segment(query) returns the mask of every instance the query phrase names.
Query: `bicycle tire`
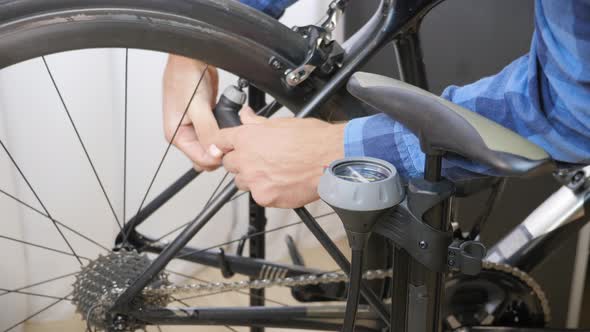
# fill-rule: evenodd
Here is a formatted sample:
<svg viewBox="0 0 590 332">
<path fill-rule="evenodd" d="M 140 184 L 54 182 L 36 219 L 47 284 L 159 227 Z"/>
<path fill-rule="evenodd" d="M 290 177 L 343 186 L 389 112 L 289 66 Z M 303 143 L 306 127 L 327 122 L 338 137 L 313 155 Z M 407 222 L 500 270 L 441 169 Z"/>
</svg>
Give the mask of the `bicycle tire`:
<svg viewBox="0 0 590 332">
<path fill-rule="evenodd" d="M 0 1 L 0 47 L 3 51 L 0 57 L 0 69 L 17 63 L 44 55 L 78 49 L 118 47 L 144 49 L 173 53 L 201 60 L 250 80 L 252 84 L 267 92 L 291 110 L 298 110 L 306 100 L 310 90 L 321 85 L 322 79 L 309 80 L 301 87 L 291 88 L 278 84 L 285 70 L 274 70 L 268 63 L 272 56 L 280 60 L 286 68 L 292 68 L 303 61 L 307 48 L 306 40 L 277 21 L 235 1 L 185 0 L 168 1 L 108 0 L 89 0 L 85 1 L 65 0 L 56 1 L 26 0 L 14 1 Z"/>
</svg>

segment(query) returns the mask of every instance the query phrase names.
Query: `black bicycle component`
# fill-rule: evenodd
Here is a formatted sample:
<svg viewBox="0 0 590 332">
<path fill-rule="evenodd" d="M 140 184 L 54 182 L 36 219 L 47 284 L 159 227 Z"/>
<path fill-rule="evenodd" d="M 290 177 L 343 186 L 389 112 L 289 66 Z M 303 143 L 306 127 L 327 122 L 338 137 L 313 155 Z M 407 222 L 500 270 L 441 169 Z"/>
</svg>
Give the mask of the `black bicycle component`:
<svg viewBox="0 0 590 332">
<path fill-rule="evenodd" d="M 286 243 L 288 249 L 289 255 L 293 264 L 301 266 L 305 266 L 305 263 L 303 258 L 297 247 L 293 238 L 289 235 L 287 235 L 285 239 L 285 243 Z"/>
<path fill-rule="evenodd" d="M 324 231 L 307 209 L 303 208 L 293 209 L 310 231 L 341 269 L 348 274 L 350 273 L 350 264 L 346 258 L 331 239 Z M 363 297 L 372 308 L 374 309 L 385 324 L 389 325 L 389 313 L 383 304 L 375 294 L 364 281 L 360 281 L 360 291 Z"/>
<path fill-rule="evenodd" d="M 417 331 L 442 332 L 441 310 L 442 300 L 444 293 L 445 274 L 431 270 L 410 256 L 407 250 L 396 245 L 394 249 L 393 262 L 394 277 L 392 278 L 393 290 L 391 307 L 393 316 L 398 322 L 393 323 L 397 328 L 396 332 L 412 332 Z M 427 89 L 427 82 L 424 65 L 420 55 L 422 54 L 418 32 L 420 23 L 419 16 L 412 25 L 410 30 L 405 33 L 394 43 L 396 50 L 397 60 L 400 73 L 408 83 Z M 424 213 L 420 217 L 424 222 L 434 229 L 443 232 L 448 232 L 450 224 L 450 207 L 449 200 L 445 199 L 430 207 L 417 206 L 417 213 Z M 426 152 L 424 170 L 424 180 L 433 183 L 442 182 L 442 155 L 431 151 Z M 395 4 L 405 13 L 415 5 L 409 1 L 402 1 Z M 420 241 L 417 245 L 427 249 L 430 244 Z M 435 6 L 435 2 L 424 2 L 417 5 Z"/>
<path fill-rule="evenodd" d="M 449 198 L 454 192 L 454 187 L 452 183 L 447 180 L 442 180 L 435 182 L 428 181 L 424 179 L 414 178 L 409 181 L 407 193 L 407 205 L 409 209 L 418 219 L 422 219 L 427 211 L 438 205 L 443 201 Z"/>
<path fill-rule="evenodd" d="M 420 263 L 432 271 L 443 272 L 447 271 L 448 257 L 443 253 L 452 252 L 448 249 L 453 241 L 453 233 L 449 231 L 442 231 L 434 228 L 426 223 L 423 218 L 426 212 L 437 206 L 454 192 L 451 182 L 443 181 L 433 183 L 422 179 L 411 179 L 408 185 L 405 200 L 380 220 L 375 227 L 375 232 L 393 241 L 398 247 L 402 248 Z"/>
<path fill-rule="evenodd" d="M 473 174 L 473 177 L 465 179 L 449 179 L 453 184 L 455 188 L 454 195 L 456 197 L 467 197 L 478 193 L 484 190 L 491 188 L 498 185 L 504 178 L 491 176 L 487 176 L 478 174 Z"/>
<path fill-rule="evenodd" d="M 219 248 L 219 268 L 224 278 L 230 278 L 234 276 L 235 274 L 232 270 L 230 265 L 226 258 L 224 249 L 223 248 Z"/>
<path fill-rule="evenodd" d="M 254 199 L 251 193 L 249 195 L 249 230 L 253 231 L 256 235 L 249 238 L 249 256 L 254 259 L 264 259 L 266 256 L 266 236 L 264 232 L 266 228 L 267 221 L 265 208 L 259 205 Z M 255 112 L 260 111 L 266 104 L 266 96 L 264 92 L 250 85 L 248 89 L 248 104 Z M 250 289 L 250 306 L 265 306 L 265 289 Z M 251 327 L 249 332 L 264 332 L 264 327 Z M 254 280 L 262 275 L 256 276 L 251 276 L 249 280 Z"/>
<path fill-rule="evenodd" d="M 399 206 L 394 209 L 387 215 L 380 219 L 375 228 L 374 232 L 392 240 L 399 248 L 403 248 L 413 258 L 431 270 L 442 272 L 447 271 L 447 251 L 452 242 L 453 238 L 452 232 L 445 232 L 435 229 L 413 215 L 409 210 L 406 202 L 402 202 Z"/>
<path fill-rule="evenodd" d="M 317 274 L 323 272 L 316 269 L 294 265 L 282 264 L 261 259 L 257 259 L 224 253 L 224 261 L 232 272 L 246 276 L 259 277 L 271 273 L 280 275 L 286 277 L 292 277 L 310 274 Z M 215 250 L 205 250 L 193 247 L 187 246 L 177 253 L 177 258 L 181 259 L 185 261 L 215 268 L 219 268 L 220 256 L 220 252 Z M 144 239 L 145 243 L 144 251 L 157 254 L 163 253 L 167 246 L 157 243 L 153 243 L 148 239 Z"/>
<path fill-rule="evenodd" d="M 362 280 L 364 249 L 353 249 L 351 255 L 351 269 L 349 275 L 349 288 L 347 296 L 346 307 L 342 332 L 353 332 L 355 329 L 357 310 L 360 298 L 360 284 Z"/>
<path fill-rule="evenodd" d="M 450 270 L 462 273 L 468 275 L 476 275 L 481 272 L 483 260 L 486 254 L 486 248 L 482 243 L 475 241 L 454 240 L 452 244 L 448 248 L 448 253 L 447 264 Z"/>
<path fill-rule="evenodd" d="M 304 38 L 308 40 L 308 51 L 305 60 L 297 67 L 286 71 L 285 78 L 287 85 L 294 87 L 306 80 L 313 72 L 319 72 L 319 75 L 326 76 L 334 72 L 342 63 L 344 56 L 344 51 L 342 47 L 332 39 L 332 32 L 336 28 L 338 16 L 343 13 L 347 3 L 345 0 L 334 0 L 330 4 L 325 17 L 318 27 L 313 25 L 302 27 L 293 27 L 294 31 L 300 33 Z M 269 60 L 269 64 L 276 70 L 282 70 L 285 66 L 276 58 L 274 57 Z"/>
<path fill-rule="evenodd" d="M 146 205 L 134 216 L 127 222 L 120 233 L 116 237 L 114 249 L 119 250 L 127 245 L 132 247 L 127 249 L 135 249 L 139 250 L 140 248 L 130 243 L 130 238 L 134 237 L 135 229 L 140 225 L 156 211 L 169 201 L 173 197 L 201 174 L 193 168 L 191 168 L 155 198 Z"/>
<path fill-rule="evenodd" d="M 238 87 L 231 85 L 225 89 L 213 111 L 215 117 L 220 128 L 226 128 L 239 126 L 241 123 L 239 116 L 239 112 L 246 101 L 247 95 Z"/>
<path fill-rule="evenodd" d="M 346 282 L 339 282 L 341 283 L 336 283 L 312 285 L 291 287 L 291 295 L 299 302 L 323 302 L 346 301 L 348 292 L 348 288 Z"/>
<path fill-rule="evenodd" d="M 338 283 L 322 284 L 315 285 L 297 286 L 291 288 L 291 294 L 297 301 L 304 302 L 340 301 L 346 300 L 347 288 L 346 283 L 342 282 Z M 290 258 L 294 265 L 301 266 L 305 266 L 304 260 L 295 243 L 294 239 L 290 235 L 286 235 L 285 241 L 288 248 Z"/>
<path fill-rule="evenodd" d="M 141 276 L 134 281 L 118 298 L 111 309 L 111 313 L 124 312 L 128 309 L 128 306 L 139 293 L 151 282 L 152 278 L 164 269 L 165 267 L 186 245 L 211 219 L 223 206 L 228 201 L 233 197 L 238 190 L 235 184 L 232 182 L 227 185 L 220 192 L 183 231 L 176 239 L 167 246 L 144 272 Z"/>
<path fill-rule="evenodd" d="M 306 59 L 297 67 L 286 72 L 285 81 L 288 85 L 293 87 L 299 85 L 304 81 L 313 73 L 326 76 L 332 73 L 339 67 L 344 56 L 344 50 L 335 40 L 329 40 L 329 31 L 322 27 L 310 25 L 302 27 L 294 27 L 293 30 L 301 35 L 309 41 L 309 48 Z M 277 59 L 271 59 L 270 63 L 274 68 L 283 67 Z"/>
<path fill-rule="evenodd" d="M 172 308 L 147 308 L 132 312 L 131 315 L 143 321 L 156 325 L 218 325 L 263 327 L 287 329 L 291 328 L 327 331 L 342 331 L 342 313 L 344 308 L 340 306 L 314 306 L 296 307 L 291 307 L 232 307 L 214 308 L 210 307 L 196 308 L 189 307 L 176 309 Z M 383 326 L 374 312 L 370 311 L 367 306 L 363 306 L 358 310 L 357 332 L 378 332 L 383 331 Z"/>
<path fill-rule="evenodd" d="M 249 239 L 250 235 L 256 233 L 256 229 L 250 225 L 249 224 L 248 229 L 246 235 L 242 236 L 239 241 L 237 246 L 236 253 L 239 256 L 243 256 L 244 251 L 246 243 Z"/>
<path fill-rule="evenodd" d="M 584 169 L 587 166 L 580 165 L 576 165 L 570 168 L 565 168 L 557 170 L 554 174 L 555 179 L 561 184 L 566 186 L 575 192 L 590 187 L 590 177 L 586 176 Z"/>
<path fill-rule="evenodd" d="M 454 274 L 447 280 L 445 290 L 445 299 L 443 309 L 443 317 L 445 328 L 452 330 L 462 327 L 484 325 L 522 327 L 545 327 L 545 315 L 542 305 L 537 297 L 527 284 L 520 279 L 509 274 L 494 270 L 485 270 L 476 276 Z"/>
<path fill-rule="evenodd" d="M 467 239 L 471 240 L 475 240 L 480 234 L 484 228 L 491 214 L 498 204 L 506 186 L 507 180 L 506 178 L 502 178 L 493 184 L 492 188 L 484 208 L 482 212 L 477 219 L 467 237 Z"/>
</svg>

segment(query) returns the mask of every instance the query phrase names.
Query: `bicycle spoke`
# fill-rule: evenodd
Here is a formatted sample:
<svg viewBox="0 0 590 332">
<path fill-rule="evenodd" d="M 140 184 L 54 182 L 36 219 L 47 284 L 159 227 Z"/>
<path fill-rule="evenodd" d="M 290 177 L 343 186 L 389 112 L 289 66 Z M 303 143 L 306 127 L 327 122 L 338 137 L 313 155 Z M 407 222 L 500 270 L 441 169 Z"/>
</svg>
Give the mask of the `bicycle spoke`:
<svg viewBox="0 0 590 332">
<path fill-rule="evenodd" d="M 39 282 L 14 289 L 6 291 L 5 292 L 0 294 L 0 297 L 10 293 L 19 291 L 37 286 L 49 283 L 55 281 L 67 278 L 73 276 L 77 275 L 79 272 L 73 272 L 71 273 L 49 279 L 44 280 Z"/>
<path fill-rule="evenodd" d="M 45 212 L 46 215 L 51 219 L 54 226 L 66 244 L 74 255 L 74 256 L 78 261 L 80 265 L 84 265 L 81 260 L 70 243 L 67 239 L 62 231 L 55 221 L 54 221 L 45 205 L 42 201 L 37 193 L 21 169 L 18 164 L 9 151 L 1 139 L 0 144 L 7 155 L 31 191 Z"/>
<path fill-rule="evenodd" d="M 60 226 L 64 228 L 95 245 L 107 251 L 111 251 L 107 247 L 100 244 L 89 237 L 74 229 L 49 216 L 43 212 L 30 205 L 14 196 L 1 189 L 0 188 L 0 193 L 1 193 L 21 204 L 26 207 L 48 219 L 54 222 Z"/>
<path fill-rule="evenodd" d="M 6 236 L 0 234 L 0 238 L 23 244 L 34 247 L 58 253 L 63 255 L 74 256 L 72 253 L 56 249 L 33 243 Z M 90 259 L 86 257 L 82 256 L 77 256 L 80 258 L 85 260 L 90 261 Z"/>
<path fill-rule="evenodd" d="M 143 207 L 147 198 L 156 179 L 173 143 L 185 117 L 197 93 L 199 87 L 207 71 L 208 71 L 209 65 L 206 65 L 203 71 L 200 76 L 198 81 L 186 107 L 181 118 L 178 123 L 172 136 L 154 174 L 146 191 L 138 208 L 137 213 L 139 213 Z"/>
<path fill-rule="evenodd" d="M 284 106 L 278 103 L 279 102 L 275 100 L 265 106 L 259 110 L 256 114 L 267 118 L 273 115 Z"/>
<path fill-rule="evenodd" d="M 194 250 L 183 254 L 174 258 L 180 258 L 200 253 L 225 246 L 229 244 L 240 242 L 240 241 L 264 234 L 267 234 L 298 225 L 304 223 L 300 219 L 299 221 L 288 224 L 271 229 L 250 234 L 244 236 L 237 239 L 232 240 L 213 246 L 203 249 Z M 317 220 L 329 216 L 335 214 L 335 212 L 331 212 L 324 214 L 313 217 Z"/>
<path fill-rule="evenodd" d="M 3 332 L 7 332 L 12 330 L 24 323 L 28 320 L 37 316 L 46 311 L 65 300 L 68 300 L 68 298 L 72 293 L 69 294 L 59 299 L 45 307 L 27 317 L 14 325 L 3 331 Z"/>
<path fill-rule="evenodd" d="M 228 202 L 231 202 L 247 194 L 249 194 L 249 192 L 244 192 L 240 193 L 231 198 Z"/>
<path fill-rule="evenodd" d="M 283 306 L 288 306 L 287 304 L 265 297 L 238 290 L 233 290 L 234 292 L 245 295 L 254 297 L 256 298 L 265 299 L 269 302 L 277 304 Z M 167 269 L 166 272 L 187 278 L 203 283 L 208 283 L 211 282 L 203 279 L 177 272 Z M 186 300 L 214 295 L 233 291 L 231 290 L 225 290 L 216 292 L 203 294 L 195 296 L 178 299 L 181 300 Z"/>
<path fill-rule="evenodd" d="M 229 173 L 230 172 L 226 172 L 222 178 L 217 185 L 215 189 L 211 195 L 209 197 L 206 203 L 205 202 L 205 207 L 207 207 L 215 196 L 221 187 L 227 177 L 228 177 Z"/>
<path fill-rule="evenodd" d="M 128 119 L 128 70 L 129 50 L 130 49 L 126 48 L 125 53 L 125 69 L 124 106 L 124 158 L 123 172 L 124 170 L 123 179 L 123 227 L 126 223 L 126 202 L 127 194 L 126 196 L 127 188 L 127 141 Z M 122 232 L 124 233 L 124 242 L 126 242 L 126 232 Z"/>
<path fill-rule="evenodd" d="M 110 199 L 102 182 L 100 178 L 93 162 L 85 145 L 77 128 L 75 124 L 68 108 L 55 80 L 47 62 L 45 56 L 42 56 L 43 63 L 61 102 L 64 109 L 76 135 L 85 155 L 91 167 L 96 179 L 107 202 L 111 211 L 120 230 L 122 230 L 122 226 L 112 204 Z"/>
<path fill-rule="evenodd" d="M 205 208 L 209 205 L 211 201 L 217 193 L 221 187 L 223 183 L 229 174 L 227 171 L 213 192 L 208 199 L 204 207 Z M 189 221 L 167 232 L 156 239 L 153 241 L 159 241 L 168 236 L 187 226 L 187 225 L 191 223 L 191 221 Z"/>
<path fill-rule="evenodd" d="M 39 297 L 54 299 L 62 299 L 62 298 L 55 296 L 30 292 L 22 291 L 12 291 L 2 288 L 0 288 L 0 291 L 4 291 L 7 293 L 14 293 L 24 295 Z M 71 302 L 71 299 L 67 298 L 64 299 Z"/>
</svg>

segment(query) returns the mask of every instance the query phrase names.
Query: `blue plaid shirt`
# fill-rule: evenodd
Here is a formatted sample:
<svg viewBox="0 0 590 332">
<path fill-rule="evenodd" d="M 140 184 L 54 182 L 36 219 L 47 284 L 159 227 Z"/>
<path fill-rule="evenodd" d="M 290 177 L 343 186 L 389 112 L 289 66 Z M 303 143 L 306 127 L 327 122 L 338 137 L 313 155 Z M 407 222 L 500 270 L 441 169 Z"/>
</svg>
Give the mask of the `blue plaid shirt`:
<svg viewBox="0 0 590 332">
<path fill-rule="evenodd" d="M 298 0 L 240 0 L 240 2 L 247 5 L 257 9 L 273 17 L 278 18 L 281 16 L 286 8 Z"/>
<path fill-rule="evenodd" d="M 590 0 L 555 1 L 551 0 L 537 0 L 535 10 L 535 29 L 529 53 L 515 60 L 499 73 L 462 87 L 452 86 L 445 89 L 442 96 L 451 101 L 499 123 L 544 148 L 554 159 L 569 162 L 590 162 Z M 350 156 L 369 156 L 388 160 L 396 166 L 401 175 L 407 178 L 422 175 L 425 157 L 421 151 L 417 137 L 401 124 L 383 114 L 355 119 L 347 124 L 345 132 L 345 155 Z M 445 160 L 445 169 L 449 175 L 456 170 L 467 170 L 479 173 L 493 174 L 492 170 L 457 157 L 450 157 Z M 294 1 L 243 1 L 276 16 Z"/>
</svg>

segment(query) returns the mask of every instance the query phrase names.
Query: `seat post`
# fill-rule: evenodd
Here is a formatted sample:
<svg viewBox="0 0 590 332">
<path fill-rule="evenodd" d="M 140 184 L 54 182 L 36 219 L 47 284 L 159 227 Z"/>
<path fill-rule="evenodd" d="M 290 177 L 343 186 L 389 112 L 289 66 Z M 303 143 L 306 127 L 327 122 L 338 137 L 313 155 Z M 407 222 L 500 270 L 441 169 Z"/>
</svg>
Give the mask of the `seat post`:
<svg viewBox="0 0 590 332">
<path fill-rule="evenodd" d="M 433 332 L 442 332 L 441 305 L 444 293 L 444 274 L 429 270 L 415 260 L 403 249 L 394 246 L 393 259 L 392 298 L 391 331 L 400 332 L 416 332 L 420 331 Z M 400 74 L 402 80 L 427 90 L 427 82 L 418 33 L 419 24 L 415 28 L 395 41 L 396 56 Z M 424 221 L 436 229 L 443 230 L 448 229 L 448 199 L 446 201 L 430 209 L 424 216 Z M 438 182 L 442 180 L 442 154 L 427 154 L 426 158 L 424 179 L 430 182 Z"/>
</svg>

